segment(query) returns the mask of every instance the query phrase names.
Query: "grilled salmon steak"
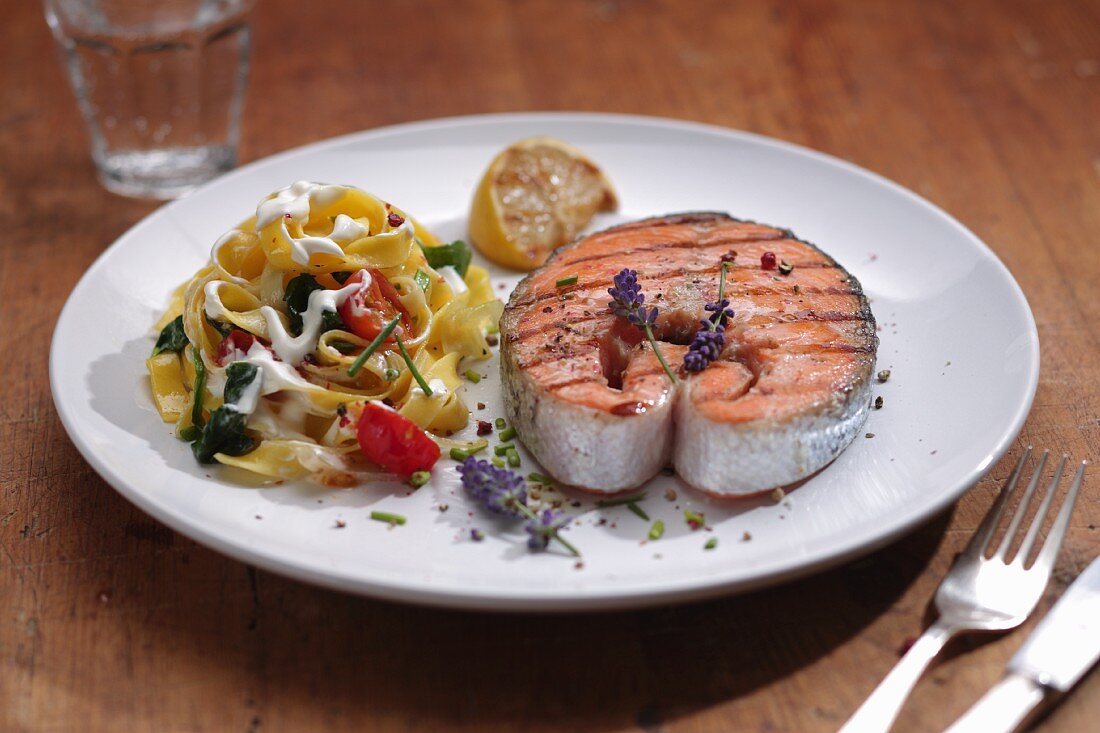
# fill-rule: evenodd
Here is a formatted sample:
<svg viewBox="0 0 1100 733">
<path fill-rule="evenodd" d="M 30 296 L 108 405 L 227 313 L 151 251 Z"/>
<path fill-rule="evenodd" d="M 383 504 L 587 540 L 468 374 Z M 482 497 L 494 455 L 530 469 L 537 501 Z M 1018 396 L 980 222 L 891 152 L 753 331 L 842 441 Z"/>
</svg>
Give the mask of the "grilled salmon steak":
<svg viewBox="0 0 1100 733">
<path fill-rule="evenodd" d="M 724 496 L 751 494 L 802 480 L 832 461 L 857 435 L 867 415 L 878 340 L 873 317 L 859 282 L 821 250 L 781 229 L 704 211 L 644 219 L 586 236 L 556 251 L 548 262 L 528 275 L 514 291 L 502 317 L 501 363 L 507 416 L 538 461 L 560 482 L 604 494 L 625 490 L 644 483 L 670 462 L 685 481 L 707 493 Z M 718 359 L 699 373 L 682 369 L 686 350 L 706 313 L 703 305 L 717 299 L 721 261 L 730 258 L 725 293 L 735 314 L 726 324 L 724 347 Z M 665 359 L 679 377 L 673 384 L 640 330 L 610 311 L 608 289 L 623 268 L 636 270 L 646 301 L 661 311 L 653 330 Z M 767 251 L 788 268 L 764 269 L 761 258 Z"/>
</svg>

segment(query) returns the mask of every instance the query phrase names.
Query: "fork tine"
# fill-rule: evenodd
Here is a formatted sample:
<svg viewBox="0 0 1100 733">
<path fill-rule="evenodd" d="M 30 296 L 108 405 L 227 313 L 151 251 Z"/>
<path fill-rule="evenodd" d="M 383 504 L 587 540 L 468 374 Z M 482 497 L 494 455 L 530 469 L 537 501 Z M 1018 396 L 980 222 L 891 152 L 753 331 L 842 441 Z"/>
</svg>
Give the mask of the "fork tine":
<svg viewBox="0 0 1100 733">
<path fill-rule="evenodd" d="M 1025 562 L 1028 555 L 1034 544 L 1052 504 L 1064 472 L 1069 456 L 1064 454 L 1056 468 L 1051 481 L 1047 488 L 1046 493 L 1013 560 L 1013 562 L 1019 561 L 1021 565 Z M 1039 477 L 1038 470 L 1035 478 Z"/>
<path fill-rule="evenodd" d="M 1066 495 L 1061 508 L 1052 525 L 1032 567 L 1039 567 L 1041 562 L 1047 569 L 1053 567 L 1057 554 L 1062 544 L 1067 528 L 1070 516 L 1073 510 L 1077 496 L 1082 485 L 1087 461 L 1081 461 L 1072 483 Z M 1035 540 L 1030 531 L 1026 541 L 1028 551 Z M 1038 535 L 1038 526 L 1034 526 L 1034 534 Z M 1063 465 L 1069 457 L 1063 457 Z"/>
<path fill-rule="evenodd" d="M 1020 525 L 1028 510 L 1031 501 L 1041 478 L 1050 450 L 1044 450 L 1035 469 L 1032 477 L 1023 496 L 1020 501 L 998 548 L 992 557 L 997 557 L 1004 560 Z M 1048 503 L 1044 503 L 1040 512 L 1045 513 Z M 1047 496 L 1051 496 L 1049 490 Z"/>
<path fill-rule="evenodd" d="M 984 552 L 1002 516 L 1009 497 L 1014 491 L 1023 468 L 1032 451 L 1032 446 L 1028 445 L 1023 452 L 1013 472 L 1002 488 L 992 507 L 987 513 L 978 529 L 962 554 L 980 555 Z"/>
</svg>

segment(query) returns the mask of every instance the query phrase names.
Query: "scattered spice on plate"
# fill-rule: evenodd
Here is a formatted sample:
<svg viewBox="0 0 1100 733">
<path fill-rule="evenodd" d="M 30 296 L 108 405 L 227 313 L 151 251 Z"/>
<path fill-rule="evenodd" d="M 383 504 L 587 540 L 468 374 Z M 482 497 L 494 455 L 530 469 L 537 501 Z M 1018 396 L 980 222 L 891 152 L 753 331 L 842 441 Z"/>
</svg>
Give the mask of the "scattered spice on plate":
<svg viewBox="0 0 1100 733">
<path fill-rule="evenodd" d="M 487 421 L 478 419 L 477 422 L 477 429 L 476 434 L 479 436 L 483 436 L 491 434 L 494 431 L 491 423 Z"/>
<path fill-rule="evenodd" d="M 696 512 L 692 510 L 684 510 L 684 517 L 686 522 L 693 531 L 702 528 L 705 524 L 705 515 L 702 513 Z"/>
<path fill-rule="evenodd" d="M 877 396 L 874 401 L 874 409 L 878 410 L 882 408 L 884 403 L 884 400 L 882 396 Z"/>
<path fill-rule="evenodd" d="M 781 274 L 785 276 L 789 275 L 793 272 L 794 266 L 784 260 L 781 260 L 778 266 L 778 270 Z"/>
<path fill-rule="evenodd" d="M 746 531 L 744 531 L 741 540 L 743 542 L 747 542 L 752 540 L 752 536 L 750 532 Z"/>
<path fill-rule="evenodd" d="M 346 522 L 341 519 L 336 519 L 334 527 L 336 529 L 341 529 L 346 527 Z"/>
<path fill-rule="evenodd" d="M 484 540 L 485 536 L 484 532 L 476 528 L 472 528 L 470 531 L 470 539 L 476 542 L 480 542 Z"/>
<path fill-rule="evenodd" d="M 770 496 L 772 500 L 776 503 L 780 503 L 784 499 L 786 495 L 784 489 L 777 487 L 771 491 Z"/>
<path fill-rule="evenodd" d="M 877 376 L 878 382 L 886 382 L 890 378 L 891 374 L 891 370 L 886 369 L 878 372 Z"/>
<path fill-rule="evenodd" d="M 871 439 L 875 437 L 875 434 L 871 432 L 867 432 L 865 436 L 867 439 Z"/>
<path fill-rule="evenodd" d="M 672 488 L 667 488 L 664 494 L 665 499 L 671 502 L 676 500 L 678 495 L 676 491 Z"/>
</svg>

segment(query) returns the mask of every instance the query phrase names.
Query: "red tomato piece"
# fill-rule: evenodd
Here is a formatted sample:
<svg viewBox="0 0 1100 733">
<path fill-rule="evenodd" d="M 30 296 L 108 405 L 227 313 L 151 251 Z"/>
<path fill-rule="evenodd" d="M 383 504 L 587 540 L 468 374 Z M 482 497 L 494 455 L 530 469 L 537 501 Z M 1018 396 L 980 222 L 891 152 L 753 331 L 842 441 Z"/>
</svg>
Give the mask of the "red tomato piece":
<svg viewBox="0 0 1100 733">
<path fill-rule="evenodd" d="M 216 359 L 219 366 L 224 366 L 228 361 L 236 360 L 238 351 L 240 355 L 246 354 L 257 340 L 253 334 L 239 329 L 234 329 L 219 343 L 216 355 Z"/>
<path fill-rule="evenodd" d="M 401 315 L 401 325 L 406 332 L 410 330 L 409 314 L 403 305 L 396 290 L 386 277 L 376 268 L 357 272 L 346 281 L 344 286 L 364 282 L 364 272 L 370 278 L 370 285 L 357 291 L 338 307 L 340 317 L 352 332 L 364 339 L 374 339 L 382 330 L 384 326 L 397 315 Z"/>
<path fill-rule="evenodd" d="M 417 471 L 431 469 L 440 456 L 440 448 L 420 427 L 410 420 L 394 411 L 376 403 L 368 402 L 364 407 L 357 426 L 357 435 L 360 448 L 367 459 L 394 473 L 406 477 Z"/>
</svg>

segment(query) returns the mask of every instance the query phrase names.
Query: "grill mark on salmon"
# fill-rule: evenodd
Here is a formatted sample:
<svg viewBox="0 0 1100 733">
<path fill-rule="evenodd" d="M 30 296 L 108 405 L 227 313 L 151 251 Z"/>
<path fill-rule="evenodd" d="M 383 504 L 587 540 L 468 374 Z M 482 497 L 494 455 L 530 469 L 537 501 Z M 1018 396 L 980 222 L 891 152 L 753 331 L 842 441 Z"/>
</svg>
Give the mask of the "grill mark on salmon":
<svg viewBox="0 0 1100 733">
<path fill-rule="evenodd" d="M 549 473 L 565 483 L 601 492 L 613 492 L 639 485 L 656 473 L 670 457 L 684 480 L 714 495 L 741 495 L 796 481 L 823 467 L 854 438 L 866 415 L 877 344 L 873 317 L 859 281 L 818 248 L 785 230 L 706 211 L 636 221 L 587 236 L 561 249 L 517 286 L 502 317 L 501 363 L 507 413 L 522 438 Z M 648 303 L 662 309 L 656 328 L 667 362 L 678 369 L 706 302 L 716 298 L 720 258 L 732 249 L 738 253 L 728 279 L 727 294 L 737 315 L 727 326 L 727 346 L 719 360 L 699 374 L 685 375 L 673 386 L 636 330 L 609 312 L 607 291 L 613 275 L 625 267 L 636 269 Z M 769 250 L 795 267 L 788 276 L 760 269 L 760 254 Z M 578 274 L 591 279 L 557 289 L 556 280 Z"/>
</svg>

